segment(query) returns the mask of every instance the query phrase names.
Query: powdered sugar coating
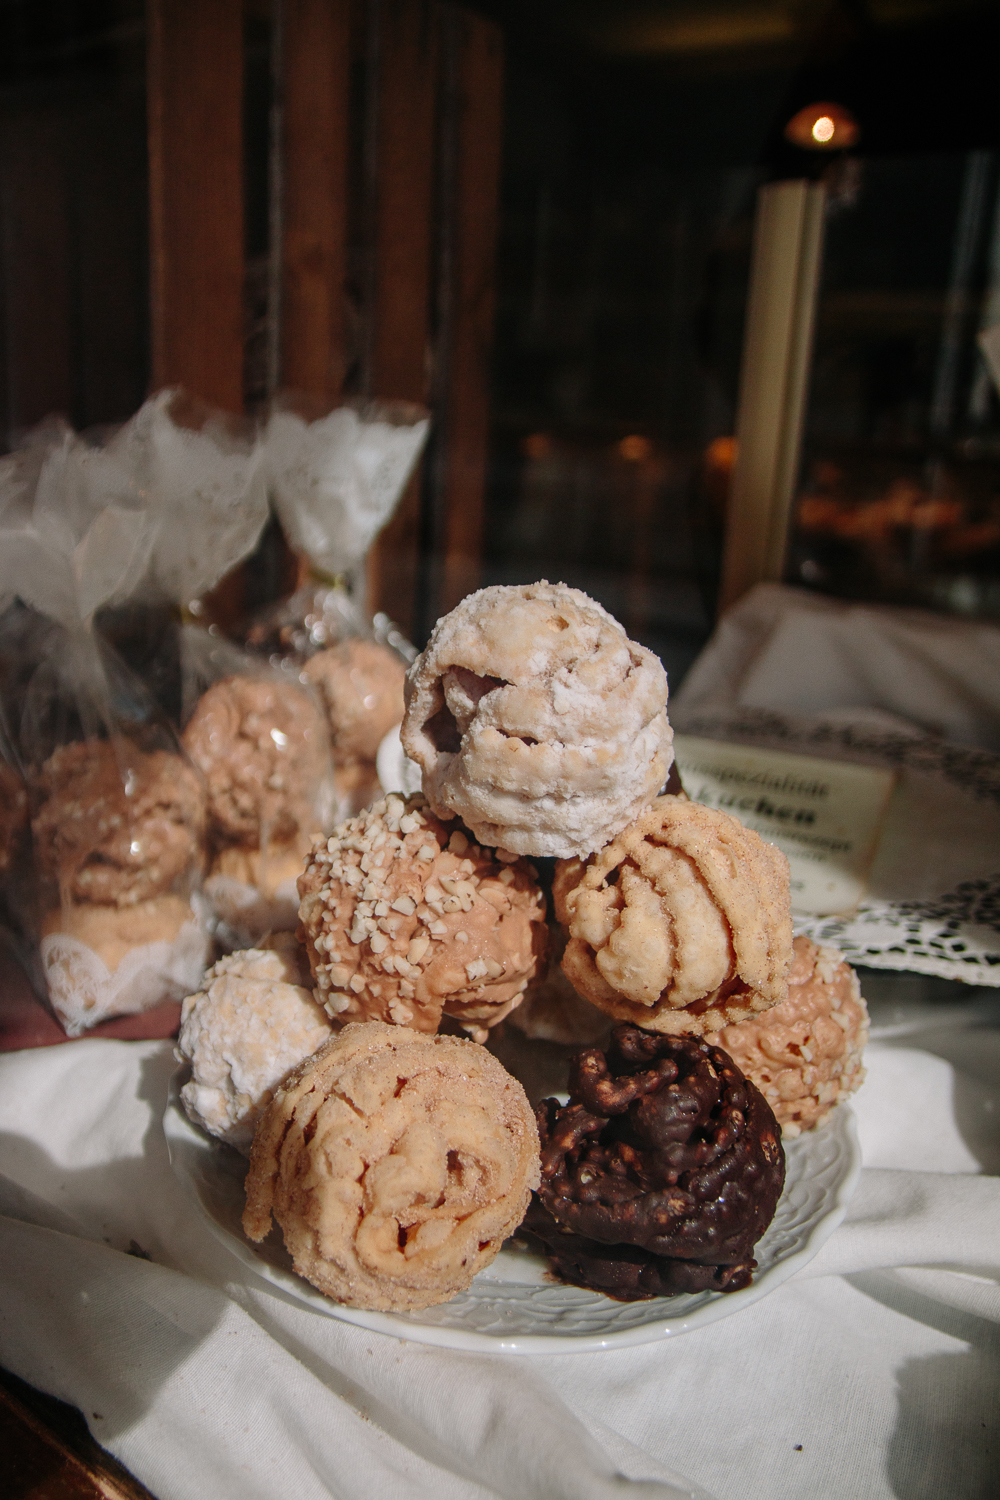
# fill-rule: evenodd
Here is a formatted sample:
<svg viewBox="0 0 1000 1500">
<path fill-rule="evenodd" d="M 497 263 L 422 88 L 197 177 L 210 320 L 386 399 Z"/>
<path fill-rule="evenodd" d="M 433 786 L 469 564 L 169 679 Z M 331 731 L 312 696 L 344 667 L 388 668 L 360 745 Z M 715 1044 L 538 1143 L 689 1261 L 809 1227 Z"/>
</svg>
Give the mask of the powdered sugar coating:
<svg viewBox="0 0 1000 1500">
<path fill-rule="evenodd" d="M 281 952 L 252 949 L 226 956 L 206 973 L 200 991 L 184 999 L 176 1054 L 191 1063 L 192 1077 L 181 1089 L 182 1102 L 190 1118 L 209 1133 L 248 1153 L 258 1117 L 286 1075 L 327 1041 L 332 1029 L 329 1019 L 308 990 L 298 985 L 299 974 L 293 958 Z"/>
<path fill-rule="evenodd" d="M 517 1004 L 540 964 L 546 941 L 544 901 L 533 870 L 526 862 L 479 846 L 455 824 L 442 824 L 419 794 L 406 799 L 392 794 L 315 845 L 299 883 L 301 928 L 319 994 L 330 1015 L 342 1021 L 376 1019 L 434 1032 L 443 1013 L 458 1019 L 478 1041 Z"/>
<path fill-rule="evenodd" d="M 667 678 L 654 653 L 628 640 L 623 628 L 599 605 L 578 590 L 542 582 L 533 585 L 488 587 L 470 595 L 436 625 L 427 648 L 415 661 L 407 677 L 407 710 L 401 734 L 405 752 L 423 768 L 423 789 L 438 816 L 460 815 L 480 842 L 531 856 L 588 854 L 617 834 L 663 786 L 672 762 L 672 733 L 666 718 Z"/>
<path fill-rule="evenodd" d="M 792 939 L 788 864 L 783 854 L 729 815 L 676 796 L 662 796 L 589 862 L 566 861 L 557 868 L 554 890 L 556 916 L 569 930 L 562 968 L 576 990 L 599 1009 L 650 1031 L 705 1035 L 785 1000 Z"/>
<path fill-rule="evenodd" d="M 496 1256 L 505 1238 L 520 1224 L 539 1176 L 537 1127 L 523 1088 L 484 1047 L 452 1036 L 428 1036 L 407 1028 L 371 1023 L 350 1025 L 288 1079 L 260 1123 L 252 1150 L 243 1226 L 252 1241 L 264 1239 L 275 1216 L 297 1271 L 322 1292 L 350 1306 L 381 1310 L 417 1310 L 444 1302 L 466 1287 Z"/>
<path fill-rule="evenodd" d="M 724 1027 L 717 1040 L 765 1096 L 786 1136 L 795 1136 L 821 1122 L 839 1099 L 856 1090 L 864 1079 L 863 1053 L 868 1037 L 869 1018 L 856 974 L 835 948 L 817 945 L 805 936 L 795 937 L 787 999 L 760 1015 Z"/>
</svg>

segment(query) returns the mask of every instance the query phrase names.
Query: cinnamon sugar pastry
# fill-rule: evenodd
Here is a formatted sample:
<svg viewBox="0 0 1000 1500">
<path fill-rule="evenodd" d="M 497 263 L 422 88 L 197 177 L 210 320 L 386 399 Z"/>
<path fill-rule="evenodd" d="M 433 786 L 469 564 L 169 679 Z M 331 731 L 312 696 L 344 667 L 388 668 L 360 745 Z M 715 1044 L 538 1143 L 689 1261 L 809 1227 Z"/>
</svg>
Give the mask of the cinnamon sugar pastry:
<svg viewBox="0 0 1000 1500">
<path fill-rule="evenodd" d="M 631 820 L 665 782 L 672 760 L 672 734 L 666 718 L 667 682 L 663 667 L 652 652 L 628 640 L 624 630 L 603 608 L 578 590 L 545 582 L 526 586 L 493 586 L 470 595 L 436 625 L 428 645 L 407 674 L 407 712 L 400 735 L 407 754 L 423 768 L 423 788 L 433 811 L 442 817 L 461 816 L 479 842 L 530 856 L 586 854 L 602 846 Z"/>
<path fill-rule="evenodd" d="M 251 1240 L 262 1241 L 276 1218 L 297 1271 L 322 1292 L 350 1306 L 389 1311 L 419 1310 L 445 1301 L 465 1288 L 495 1257 L 504 1239 L 520 1224 L 539 1176 L 537 1128 L 523 1088 L 487 1050 L 470 1041 L 371 1022 L 348 1026 L 290 1076 L 262 1118 L 253 1142 L 243 1226 Z"/>
<path fill-rule="evenodd" d="M 662 796 L 609 844 L 586 862 L 568 860 L 557 868 L 554 890 L 556 916 L 569 930 L 562 968 L 578 992 L 607 1014 L 657 1032 L 704 1035 L 786 999 L 792 938 L 788 864 L 783 854 L 729 815 L 679 797 Z"/>
</svg>

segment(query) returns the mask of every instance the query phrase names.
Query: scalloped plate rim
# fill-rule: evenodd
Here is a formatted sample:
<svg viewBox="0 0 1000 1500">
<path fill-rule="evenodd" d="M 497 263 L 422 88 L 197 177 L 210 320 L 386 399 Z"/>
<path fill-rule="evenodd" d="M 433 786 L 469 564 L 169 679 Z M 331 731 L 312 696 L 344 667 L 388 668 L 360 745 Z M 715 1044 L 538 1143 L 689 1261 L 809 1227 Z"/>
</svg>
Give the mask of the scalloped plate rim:
<svg viewBox="0 0 1000 1500">
<path fill-rule="evenodd" d="M 179 1069 L 171 1084 L 163 1125 L 171 1167 L 204 1225 L 245 1269 L 263 1281 L 272 1294 L 283 1295 L 321 1315 L 406 1341 L 463 1351 L 532 1354 L 567 1354 L 633 1347 L 684 1334 L 732 1315 L 770 1294 L 812 1260 L 842 1221 L 858 1181 L 862 1163 L 854 1113 L 846 1100 L 838 1104 L 816 1132 L 837 1131 L 840 1148 L 839 1175 L 827 1192 L 820 1211 L 811 1217 L 805 1243 L 761 1272 L 749 1287 L 734 1293 L 712 1295 L 689 1312 L 656 1317 L 630 1328 L 578 1335 L 543 1333 L 496 1334 L 418 1321 L 422 1314 L 393 1314 L 346 1307 L 322 1295 L 294 1273 L 271 1265 L 260 1257 L 247 1239 L 237 1236 L 215 1216 L 203 1193 L 203 1181 L 189 1168 L 188 1159 L 194 1150 L 203 1161 L 225 1148 L 190 1122 L 179 1099 Z M 810 1132 L 784 1144 L 799 1154 L 799 1141 L 806 1143 L 817 1134 Z M 670 1299 L 658 1298 L 642 1304 L 653 1312 Z M 579 1295 L 582 1289 L 568 1287 L 564 1290 Z M 597 1302 L 608 1300 L 586 1292 Z M 553 1292 L 561 1286 L 553 1280 Z"/>
</svg>

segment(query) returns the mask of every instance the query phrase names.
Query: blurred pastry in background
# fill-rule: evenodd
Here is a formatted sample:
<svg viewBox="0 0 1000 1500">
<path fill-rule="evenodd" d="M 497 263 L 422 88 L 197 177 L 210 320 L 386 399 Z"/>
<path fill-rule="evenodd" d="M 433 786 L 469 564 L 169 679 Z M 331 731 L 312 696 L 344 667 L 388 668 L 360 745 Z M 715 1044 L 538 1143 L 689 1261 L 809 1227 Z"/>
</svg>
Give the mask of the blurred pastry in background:
<svg viewBox="0 0 1000 1500">
<path fill-rule="evenodd" d="M 381 738 L 403 719 L 405 670 L 403 662 L 394 652 L 376 642 L 362 638 L 351 638 L 338 645 L 318 652 L 305 663 L 303 674 L 321 695 L 328 717 L 334 763 L 343 766 L 364 761 L 373 765 Z"/>
<path fill-rule="evenodd" d="M 217 914 L 235 940 L 252 941 L 274 927 L 295 926 L 297 903 L 295 884 L 313 835 L 329 823 L 333 794 L 328 732 L 322 711 L 303 687 L 266 676 L 234 675 L 218 680 L 202 696 L 183 734 L 184 747 L 204 777 L 208 792 L 210 863 L 206 891 Z"/>
</svg>

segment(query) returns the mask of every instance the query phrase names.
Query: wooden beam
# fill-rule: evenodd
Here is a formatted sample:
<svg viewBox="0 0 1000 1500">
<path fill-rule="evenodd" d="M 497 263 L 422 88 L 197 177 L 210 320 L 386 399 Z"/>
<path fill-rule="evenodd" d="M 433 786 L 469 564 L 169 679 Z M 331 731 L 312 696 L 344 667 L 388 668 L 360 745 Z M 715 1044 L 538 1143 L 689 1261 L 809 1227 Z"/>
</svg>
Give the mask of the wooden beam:
<svg viewBox="0 0 1000 1500">
<path fill-rule="evenodd" d="M 282 0 L 282 248 L 283 262 L 280 384 L 334 403 L 341 396 L 348 358 L 346 303 L 351 0 Z"/>
<path fill-rule="evenodd" d="M 437 363 L 440 377 L 435 403 L 438 422 L 435 475 L 435 551 L 440 555 L 439 577 L 432 613 L 447 612 L 479 582 L 489 444 L 490 363 L 495 305 L 495 265 L 502 141 L 503 79 L 503 41 L 499 27 L 473 12 L 450 4 L 445 12 L 446 85 L 442 126 L 442 259 Z"/>
<path fill-rule="evenodd" d="M 804 181 L 775 182 L 759 190 L 736 429 L 737 451 L 728 505 L 719 606 L 720 614 L 757 583 L 782 579 L 790 511 L 799 468 L 822 251 L 825 199 L 824 184 Z"/>
<path fill-rule="evenodd" d="M 367 147 L 370 230 L 368 258 L 368 340 L 365 384 L 371 396 L 427 403 L 430 392 L 431 360 L 431 289 L 435 182 L 437 74 L 439 51 L 439 8 L 430 0 L 369 0 L 369 114 Z M 373 546 L 368 565 L 368 608 L 386 610 L 411 634 L 416 627 L 420 563 L 422 476 L 418 473 L 406 490 L 395 516 Z"/>
<path fill-rule="evenodd" d="M 57 121 L 15 120 L 0 123 L 0 234 L 2 238 L 3 371 L 5 392 L 3 423 L 5 441 L 54 411 L 75 419 L 71 249 L 69 195 Z"/>
<path fill-rule="evenodd" d="M 243 407 L 243 295 L 244 261 L 242 130 L 243 58 L 243 0 L 147 0 L 152 372 L 153 388 L 178 383 L 212 404 L 236 412 Z"/>
</svg>

